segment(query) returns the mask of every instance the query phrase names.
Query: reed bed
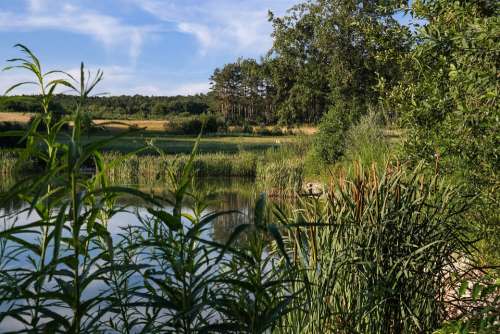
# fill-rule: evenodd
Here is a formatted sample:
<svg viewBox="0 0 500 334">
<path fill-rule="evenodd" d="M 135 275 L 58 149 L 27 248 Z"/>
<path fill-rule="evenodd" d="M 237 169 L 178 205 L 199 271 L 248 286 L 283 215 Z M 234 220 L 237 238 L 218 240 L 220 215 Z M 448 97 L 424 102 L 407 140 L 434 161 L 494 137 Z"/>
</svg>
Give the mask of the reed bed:
<svg viewBox="0 0 500 334">
<path fill-rule="evenodd" d="M 315 333 L 319 332 L 348 333 L 427 333 L 437 328 L 447 317 L 447 304 L 446 295 L 461 283 L 452 280 L 459 275 L 458 260 L 467 254 L 470 246 L 465 236 L 467 229 L 463 219 L 467 205 L 461 197 L 459 189 L 449 187 L 435 177 L 425 177 L 421 169 L 409 172 L 397 167 L 389 166 L 380 174 L 374 165 L 371 169 L 362 169 L 358 164 L 354 178 L 341 176 L 332 182 L 328 196 L 320 199 L 303 199 L 301 204 L 295 207 L 293 215 L 285 214 L 280 219 L 285 226 L 290 226 L 287 238 L 287 249 L 294 262 L 304 273 L 309 297 L 306 305 L 296 304 L 297 310 L 284 317 L 280 333 Z M 294 289 L 300 289 L 302 285 L 298 283 Z"/>
<path fill-rule="evenodd" d="M 257 166 L 257 174 L 256 178 L 259 186 L 264 189 L 272 196 L 291 196 L 301 191 L 304 177 L 304 165 L 301 159 L 294 158 L 284 159 L 262 163 Z"/>
<path fill-rule="evenodd" d="M 2 178 L 8 178 L 13 176 L 15 172 L 16 165 L 18 160 L 18 156 L 14 153 L 9 151 L 4 151 L 0 150 L 0 176 L 2 176 Z"/>
<path fill-rule="evenodd" d="M 189 159 L 189 155 L 124 155 L 120 153 L 104 153 L 105 159 L 111 166 L 107 172 L 111 182 L 123 184 L 151 184 L 159 182 L 166 182 L 168 178 L 167 172 L 170 168 L 177 175 L 183 170 Z M 194 158 L 193 165 L 194 174 L 199 177 L 255 177 L 257 166 L 257 156 L 249 152 L 242 152 L 235 154 L 230 154 L 218 153 L 198 155 Z"/>
</svg>

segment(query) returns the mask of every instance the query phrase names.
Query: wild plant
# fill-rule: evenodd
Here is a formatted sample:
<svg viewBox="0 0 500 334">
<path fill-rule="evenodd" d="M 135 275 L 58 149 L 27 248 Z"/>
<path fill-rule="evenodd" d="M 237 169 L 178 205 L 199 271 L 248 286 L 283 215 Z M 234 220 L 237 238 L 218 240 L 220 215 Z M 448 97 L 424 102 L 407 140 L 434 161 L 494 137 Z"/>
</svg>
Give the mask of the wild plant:
<svg viewBox="0 0 500 334">
<path fill-rule="evenodd" d="M 277 326 L 281 318 L 287 315 L 296 307 L 292 302 L 301 298 L 303 290 L 299 289 L 295 290 L 291 288 L 297 279 L 295 269 L 285 251 L 282 236 L 277 226 L 271 223 L 271 217 L 267 209 L 266 197 L 262 193 L 255 206 L 254 219 L 253 223 L 239 225 L 231 237 L 234 238 L 244 231 L 247 235 L 247 241 L 239 249 L 231 251 L 231 256 L 223 261 L 221 274 L 215 281 L 221 288 L 211 294 L 212 306 L 219 312 L 222 321 L 211 327 L 219 332 L 232 333 L 263 333 L 272 332 Z M 272 255 L 270 245 L 271 240 L 275 244 L 277 251 Z"/>
<path fill-rule="evenodd" d="M 22 157 L 34 159 L 41 162 L 42 168 L 36 175 L 25 176 L 8 191 L 2 194 L 2 200 L 18 197 L 26 202 L 26 207 L 18 215 L 23 212 L 34 218 L 33 222 L 20 222 L 0 232 L 0 237 L 23 249 L 23 259 L 15 266 L 11 266 L 3 273 L 10 279 L 0 282 L 2 310 L 0 314 L 0 324 L 8 320 L 17 322 L 17 332 L 37 332 L 42 331 L 71 333 L 92 332 L 103 314 L 98 311 L 107 294 L 99 294 L 96 288 L 115 266 L 113 262 L 113 241 L 106 225 L 109 218 L 117 212 L 112 199 L 125 188 L 109 188 L 104 174 L 105 166 L 99 149 L 113 138 L 87 144 L 81 141 L 81 121 L 85 100 L 104 76 L 99 70 L 93 78 L 86 72 L 82 62 L 79 81 L 70 75 L 60 71 L 43 72 L 40 60 L 24 45 L 17 45 L 25 57 L 8 60 L 14 64 L 6 69 L 25 69 L 34 76 L 34 81 L 19 83 L 8 89 L 7 93 L 23 85 L 31 84 L 38 85 L 43 113 L 36 115 L 26 133 L 9 132 L 2 135 L 21 135 L 26 141 L 26 149 L 22 151 Z M 80 97 L 73 114 L 57 119 L 50 109 L 50 103 L 56 90 L 60 85 L 73 90 Z M 82 172 L 82 167 L 90 162 L 95 168 L 95 173 L 90 177 Z M 73 128 L 69 134 L 60 130 L 66 126 Z M 55 74 L 63 77 L 58 79 L 51 79 Z"/>
<path fill-rule="evenodd" d="M 448 186 L 436 176 L 426 180 L 420 167 L 408 174 L 399 167 L 390 166 L 382 173 L 377 172 L 375 167 L 366 173 L 358 166 L 356 176 L 351 179 L 341 177 L 332 184 L 326 200 L 307 200 L 295 214 L 296 218 L 291 221 L 281 214 L 280 221 L 290 226 L 287 239 L 287 249 L 297 264 L 307 273 L 308 305 L 283 320 L 282 332 L 299 332 L 313 333 L 319 331 L 350 333 L 402 333 L 425 332 L 434 330 L 446 316 L 447 301 L 446 296 L 449 289 L 453 289 L 453 278 L 470 249 L 463 217 L 469 203 L 460 196 L 460 189 Z"/>
</svg>

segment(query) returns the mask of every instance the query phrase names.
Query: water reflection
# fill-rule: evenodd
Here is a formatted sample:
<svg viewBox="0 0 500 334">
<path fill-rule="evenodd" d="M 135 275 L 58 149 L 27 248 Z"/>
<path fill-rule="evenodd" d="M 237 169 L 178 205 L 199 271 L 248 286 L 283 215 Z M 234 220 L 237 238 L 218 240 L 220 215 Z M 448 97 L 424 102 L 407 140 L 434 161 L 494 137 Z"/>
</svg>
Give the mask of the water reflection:
<svg viewBox="0 0 500 334">
<path fill-rule="evenodd" d="M 196 180 L 193 193 L 197 198 L 201 198 L 208 203 L 208 211 L 224 212 L 235 211 L 239 212 L 220 216 L 212 225 L 212 231 L 208 237 L 218 242 L 225 242 L 236 226 L 253 221 L 253 208 L 258 192 L 253 179 L 239 178 L 204 178 Z M 127 206 L 130 213 L 119 213 L 111 219 L 108 225 L 112 234 L 118 234 L 123 227 L 140 224 L 136 214 L 145 215 L 147 212 L 142 201 L 136 197 L 130 196 L 121 196 L 116 203 L 121 206 Z M 21 210 L 26 209 L 26 204 L 16 198 L 12 198 L 0 207 L 0 217 L 9 217 L 4 221 L 8 225 L 14 223 L 19 224 L 31 222 L 37 219 L 33 215 L 29 217 L 25 214 L 17 215 Z M 133 186 L 145 192 L 161 196 L 168 197 L 168 188 L 162 184 L 148 185 Z M 191 211 L 191 204 L 188 199 L 185 204 L 184 210 Z"/>
</svg>

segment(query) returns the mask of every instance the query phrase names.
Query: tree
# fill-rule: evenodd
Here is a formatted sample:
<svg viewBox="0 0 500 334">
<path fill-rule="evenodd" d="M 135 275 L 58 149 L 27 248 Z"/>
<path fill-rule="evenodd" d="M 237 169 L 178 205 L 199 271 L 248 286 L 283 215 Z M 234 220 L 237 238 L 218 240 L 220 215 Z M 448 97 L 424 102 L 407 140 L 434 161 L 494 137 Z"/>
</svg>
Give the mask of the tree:
<svg viewBox="0 0 500 334">
<path fill-rule="evenodd" d="M 413 12 L 415 16 L 426 21 L 426 25 L 418 31 L 416 47 L 410 55 L 405 79 L 392 93 L 395 107 L 403 112 L 403 125 L 409 129 L 409 136 L 405 146 L 406 154 L 414 161 L 424 159 L 428 161 L 438 159 L 441 172 L 459 174 L 472 185 L 479 186 L 484 185 L 488 186 L 496 182 L 500 163 L 498 150 L 500 146 L 498 102 L 498 62 L 500 51 L 500 22 L 497 4 L 492 1 L 466 1 L 420 0 L 413 4 Z"/>
<path fill-rule="evenodd" d="M 269 71 L 268 63 L 260 63 L 253 59 L 239 59 L 234 63 L 227 64 L 221 69 L 217 68 L 211 78 L 212 86 L 212 93 L 214 94 L 217 104 L 217 111 L 224 115 L 225 119 L 231 122 L 270 123 L 274 120 L 273 113 L 274 109 L 272 105 L 274 103 L 273 94 L 273 89 L 268 75 Z"/>
<path fill-rule="evenodd" d="M 376 103 L 379 97 L 375 88 L 381 77 L 385 79 L 387 86 L 391 86 L 399 80 L 401 73 L 396 55 L 410 51 L 410 33 L 408 27 L 402 26 L 393 16 L 408 1 L 342 0 L 318 0 L 303 3 L 292 8 L 286 17 L 277 18 L 271 13 L 270 18 L 274 28 L 274 44 L 268 56 L 276 59 L 273 75 L 274 83 L 277 87 L 278 112 L 285 122 L 299 120 L 310 122 L 317 122 L 325 112 L 336 105 L 343 107 L 347 105 L 352 107 L 351 113 L 366 113 L 370 105 Z M 352 115 L 355 120 L 361 115 Z"/>
</svg>

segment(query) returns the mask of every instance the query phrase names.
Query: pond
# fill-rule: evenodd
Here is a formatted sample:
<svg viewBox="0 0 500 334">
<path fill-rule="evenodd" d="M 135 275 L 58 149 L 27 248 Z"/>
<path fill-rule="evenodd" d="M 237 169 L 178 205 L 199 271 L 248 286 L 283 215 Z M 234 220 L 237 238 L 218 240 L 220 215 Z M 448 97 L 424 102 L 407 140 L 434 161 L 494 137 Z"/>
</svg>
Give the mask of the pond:
<svg viewBox="0 0 500 334">
<path fill-rule="evenodd" d="M 253 218 L 253 207 L 259 192 L 256 188 L 254 180 L 250 178 L 201 178 L 196 181 L 196 194 L 204 199 L 208 204 L 207 212 L 238 211 L 238 213 L 232 213 L 220 216 L 211 226 L 209 235 L 204 236 L 218 242 L 225 242 L 235 227 L 241 224 L 251 222 Z M 127 212 L 119 213 L 112 217 L 109 222 L 108 227 L 112 235 L 116 235 L 125 227 L 140 224 L 136 213 L 145 216 L 148 212 L 141 201 L 133 197 L 127 196 L 119 199 L 117 204 L 127 206 Z M 15 214 L 27 207 L 22 202 L 14 199 L 0 207 L 0 214 L 2 227 L 14 224 L 32 222 L 38 218 L 34 215 L 29 216 L 24 212 L 19 215 Z M 144 192 L 159 195 L 167 195 L 167 187 L 161 184 L 153 185 L 139 185 L 131 186 Z M 192 211 L 187 200 L 183 209 L 187 212 Z"/>
</svg>

